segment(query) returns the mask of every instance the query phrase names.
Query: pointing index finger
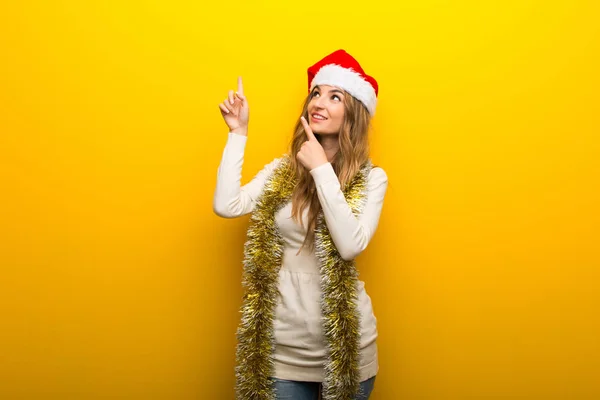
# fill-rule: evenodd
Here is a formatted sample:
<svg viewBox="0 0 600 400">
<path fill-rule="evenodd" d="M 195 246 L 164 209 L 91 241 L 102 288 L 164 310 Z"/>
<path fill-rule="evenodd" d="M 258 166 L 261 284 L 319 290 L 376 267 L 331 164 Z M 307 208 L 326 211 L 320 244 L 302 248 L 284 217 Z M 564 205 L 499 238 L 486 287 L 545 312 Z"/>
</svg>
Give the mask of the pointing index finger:
<svg viewBox="0 0 600 400">
<path fill-rule="evenodd" d="M 315 137 L 313 132 L 303 115 L 301 118 L 301 121 L 304 127 L 308 140 L 311 141 L 316 140 L 316 137 Z"/>
<path fill-rule="evenodd" d="M 244 93 L 243 88 L 242 77 L 240 76 L 238 76 L 238 93 L 242 94 L 243 95 Z"/>
</svg>

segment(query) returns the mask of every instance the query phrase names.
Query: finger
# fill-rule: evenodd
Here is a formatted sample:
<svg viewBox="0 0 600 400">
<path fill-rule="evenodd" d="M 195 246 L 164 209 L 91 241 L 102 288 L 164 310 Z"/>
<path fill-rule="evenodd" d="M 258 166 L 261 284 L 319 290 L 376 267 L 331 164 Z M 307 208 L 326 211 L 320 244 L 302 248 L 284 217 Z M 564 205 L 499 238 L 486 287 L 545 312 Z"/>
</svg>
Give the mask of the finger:
<svg viewBox="0 0 600 400">
<path fill-rule="evenodd" d="M 242 105 L 246 100 L 246 97 L 242 94 L 238 92 L 236 92 L 235 95 L 238 98 L 242 101 Z"/>
<path fill-rule="evenodd" d="M 242 94 L 243 96 L 244 92 L 243 88 L 242 77 L 240 76 L 238 76 L 238 93 Z"/>
<path fill-rule="evenodd" d="M 304 117 L 303 115 L 301 118 L 302 125 L 303 124 L 305 131 L 307 135 L 308 140 L 311 141 L 316 140 L 316 138 L 313 133 L 308 123 Z"/>
<path fill-rule="evenodd" d="M 233 90 L 230 90 L 229 93 L 229 100 L 231 105 L 235 104 L 234 103 L 234 99 L 233 92 L 234 94 Z"/>
<path fill-rule="evenodd" d="M 226 99 L 223 103 L 227 109 L 235 115 L 233 106 L 230 103 L 228 99 Z"/>
<path fill-rule="evenodd" d="M 220 110 L 226 114 L 230 113 L 230 112 L 224 104 L 225 103 L 220 103 L 219 106 Z"/>
</svg>

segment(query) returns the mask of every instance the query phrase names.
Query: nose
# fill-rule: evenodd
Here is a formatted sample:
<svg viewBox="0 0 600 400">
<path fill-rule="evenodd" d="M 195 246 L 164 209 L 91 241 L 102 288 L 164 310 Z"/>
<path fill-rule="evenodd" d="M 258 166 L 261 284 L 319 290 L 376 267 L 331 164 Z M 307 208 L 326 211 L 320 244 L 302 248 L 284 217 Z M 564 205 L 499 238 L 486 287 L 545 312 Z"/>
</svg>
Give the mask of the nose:
<svg viewBox="0 0 600 400">
<path fill-rule="evenodd" d="M 324 96 L 320 96 L 316 99 L 315 104 L 315 106 L 318 108 L 324 108 Z"/>
</svg>

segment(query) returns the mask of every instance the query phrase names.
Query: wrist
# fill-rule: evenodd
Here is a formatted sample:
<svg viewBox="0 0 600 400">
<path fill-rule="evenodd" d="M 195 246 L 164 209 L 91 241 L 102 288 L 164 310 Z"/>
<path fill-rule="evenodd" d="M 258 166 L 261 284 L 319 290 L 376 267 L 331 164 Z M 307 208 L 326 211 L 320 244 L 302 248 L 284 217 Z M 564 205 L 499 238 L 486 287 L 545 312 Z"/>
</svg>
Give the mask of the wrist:
<svg viewBox="0 0 600 400">
<path fill-rule="evenodd" d="M 247 136 L 248 132 L 247 127 L 240 127 L 232 129 L 231 128 L 231 132 L 234 133 L 245 136 Z"/>
</svg>

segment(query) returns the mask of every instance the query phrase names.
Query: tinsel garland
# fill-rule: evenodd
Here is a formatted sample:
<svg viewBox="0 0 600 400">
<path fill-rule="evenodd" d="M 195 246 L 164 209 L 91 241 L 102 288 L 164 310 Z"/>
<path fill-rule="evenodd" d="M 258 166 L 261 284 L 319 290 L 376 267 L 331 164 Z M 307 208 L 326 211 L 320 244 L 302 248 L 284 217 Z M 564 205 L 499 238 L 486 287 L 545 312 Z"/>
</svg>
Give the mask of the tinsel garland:
<svg viewBox="0 0 600 400">
<path fill-rule="evenodd" d="M 291 171 L 289 155 L 283 155 L 279 164 L 266 181 L 263 191 L 257 200 L 250 222 L 244 247 L 244 269 L 242 282 L 244 289 L 241 311 L 242 315 L 237 334 L 238 343 L 236 355 L 236 400 L 272 400 L 276 398 L 271 378 L 275 372 L 272 358 L 275 347 L 274 328 L 274 316 L 277 303 L 279 269 L 282 263 L 284 242 L 275 222 L 275 214 L 290 201 L 296 182 Z M 323 329 L 327 350 L 327 359 L 324 366 L 323 400 L 353 400 L 358 393 L 360 376 L 359 369 L 360 314 L 357 309 L 357 272 L 354 260 L 347 261 L 341 258 L 332 239 L 321 210 L 318 216 L 315 232 L 315 249 L 320 265 L 322 295 L 321 302 Z M 366 200 L 368 175 L 373 166 L 369 159 L 342 192 L 354 215 L 358 216 L 363 211 Z"/>
</svg>

